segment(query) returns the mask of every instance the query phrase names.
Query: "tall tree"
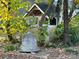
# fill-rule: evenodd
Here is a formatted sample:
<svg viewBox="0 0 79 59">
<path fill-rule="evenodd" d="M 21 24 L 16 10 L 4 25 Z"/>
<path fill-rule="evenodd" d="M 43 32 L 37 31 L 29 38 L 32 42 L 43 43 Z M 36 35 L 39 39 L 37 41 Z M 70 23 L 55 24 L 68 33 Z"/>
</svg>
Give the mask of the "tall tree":
<svg viewBox="0 0 79 59">
<path fill-rule="evenodd" d="M 69 27 L 68 29 L 69 25 L 69 23 L 68 19 L 69 21 L 68 16 L 68 0 L 64 0 L 63 3 L 64 7 L 63 5 L 63 14 L 64 26 L 64 39 L 65 43 L 68 43 L 69 37 L 69 31 L 68 33 Z"/>
<path fill-rule="evenodd" d="M 63 3 L 63 14 L 64 26 L 64 40 L 65 44 L 71 44 L 70 40 L 69 39 L 69 22 L 71 21 L 72 15 L 76 7 L 76 6 L 79 2 L 79 0 L 72 0 L 73 4 L 72 2 L 72 6 L 69 13 L 68 12 L 69 8 L 68 7 L 68 0 L 64 0 Z"/>
</svg>

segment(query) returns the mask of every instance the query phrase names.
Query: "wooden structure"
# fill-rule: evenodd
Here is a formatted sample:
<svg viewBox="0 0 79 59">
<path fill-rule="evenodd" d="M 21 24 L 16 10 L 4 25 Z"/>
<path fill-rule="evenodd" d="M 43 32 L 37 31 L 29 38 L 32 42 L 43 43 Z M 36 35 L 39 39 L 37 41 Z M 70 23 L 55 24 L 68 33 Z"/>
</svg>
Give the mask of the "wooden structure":
<svg viewBox="0 0 79 59">
<path fill-rule="evenodd" d="M 38 17 L 38 20 L 40 20 L 42 15 L 43 15 L 49 6 L 47 5 L 49 4 L 41 3 L 39 4 L 33 4 L 32 6 L 24 16 L 25 18 L 28 14 L 28 16 L 34 16 Z M 47 12 L 47 13 L 45 17 L 46 19 L 50 19 L 50 21 L 51 21 L 50 17 L 52 13 L 52 8 L 53 10 L 52 5 Z M 54 20 L 55 23 L 53 24 L 53 21 L 50 23 L 51 25 L 56 25 L 56 18 L 55 20 L 54 18 L 55 22 Z"/>
</svg>

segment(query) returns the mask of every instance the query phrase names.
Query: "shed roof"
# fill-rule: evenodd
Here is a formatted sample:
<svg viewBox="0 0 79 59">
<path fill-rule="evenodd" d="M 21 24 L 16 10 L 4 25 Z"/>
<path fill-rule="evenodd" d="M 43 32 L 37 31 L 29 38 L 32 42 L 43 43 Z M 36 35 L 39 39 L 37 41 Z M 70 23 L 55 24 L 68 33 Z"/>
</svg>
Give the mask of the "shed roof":
<svg viewBox="0 0 79 59">
<path fill-rule="evenodd" d="M 44 14 L 47 9 L 49 6 L 49 5 L 45 3 L 41 3 L 37 4 L 38 3 L 31 5 L 33 6 L 27 11 L 30 12 L 33 8 L 34 7 L 36 6 L 43 14 Z M 49 17 L 51 15 L 53 7 L 52 9 L 52 5 L 47 12 L 47 16 Z M 25 15 L 25 17 L 27 13 L 28 14 L 27 12 Z"/>
</svg>

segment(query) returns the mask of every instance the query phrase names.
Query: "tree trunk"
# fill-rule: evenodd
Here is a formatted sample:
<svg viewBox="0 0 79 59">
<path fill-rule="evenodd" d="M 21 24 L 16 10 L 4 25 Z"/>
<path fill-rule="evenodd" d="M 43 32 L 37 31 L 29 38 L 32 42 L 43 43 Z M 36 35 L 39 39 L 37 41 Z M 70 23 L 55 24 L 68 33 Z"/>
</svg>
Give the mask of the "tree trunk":
<svg viewBox="0 0 79 59">
<path fill-rule="evenodd" d="M 68 44 L 69 40 L 69 24 L 68 20 L 63 19 L 65 20 L 64 23 L 64 40 L 65 44 Z"/>
<path fill-rule="evenodd" d="M 72 15 L 76 7 L 74 0 L 71 1 L 73 1 L 71 10 L 70 11 L 69 16 L 68 13 L 68 0 L 64 0 L 63 3 L 63 14 L 64 26 L 64 43 L 67 44 L 72 45 L 70 40 L 69 39 L 69 23 L 71 20 Z"/>
<path fill-rule="evenodd" d="M 64 0 L 63 3 L 63 14 L 64 26 L 64 42 L 66 45 L 69 41 L 69 25 L 68 12 L 68 0 Z"/>
</svg>

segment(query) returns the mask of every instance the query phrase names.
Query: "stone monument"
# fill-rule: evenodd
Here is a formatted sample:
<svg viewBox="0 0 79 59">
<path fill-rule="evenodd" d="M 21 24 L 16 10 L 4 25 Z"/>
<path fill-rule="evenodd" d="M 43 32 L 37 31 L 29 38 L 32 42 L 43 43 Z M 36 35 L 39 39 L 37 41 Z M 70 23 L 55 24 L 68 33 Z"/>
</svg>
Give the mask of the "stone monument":
<svg viewBox="0 0 79 59">
<path fill-rule="evenodd" d="M 34 37 L 33 33 L 29 32 L 27 32 L 26 36 L 22 39 L 22 43 L 20 48 L 20 52 L 38 52 L 39 50 L 38 45 L 37 47 L 37 42 L 35 36 Z"/>
</svg>

